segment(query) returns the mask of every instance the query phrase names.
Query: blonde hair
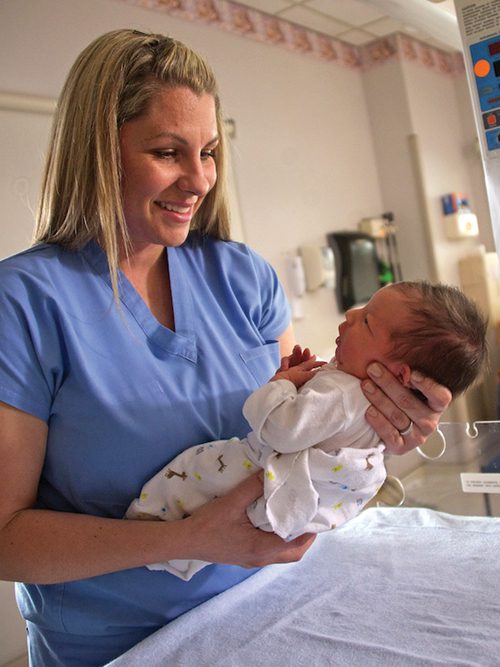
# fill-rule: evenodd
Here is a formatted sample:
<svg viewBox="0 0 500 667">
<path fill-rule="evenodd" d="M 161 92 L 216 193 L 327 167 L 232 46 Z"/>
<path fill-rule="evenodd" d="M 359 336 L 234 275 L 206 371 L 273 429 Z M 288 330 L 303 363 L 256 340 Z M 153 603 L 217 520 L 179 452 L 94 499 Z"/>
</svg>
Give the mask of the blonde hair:
<svg viewBox="0 0 500 667">
<path fill-rule="evenodd" d="M 218 177 L 215 185 L 205 198 L 193 219 L 191 228 L 216 238 L 229 239 L 229 211 L 226 187 L 227 150 L 222 112 L 214 73 L 201 56 L 178 40 L 158 34 L 150 34 L 128 29 L 121 29 L 106 33 L 95 40 L 80 54 L 70 71 L 58 101 L 43 181 L 33 243 L 53 243 L 75 249 L 83 247 L 89 240 L 98 240 L 107 256 L 114 292 L 117 298 L 118 251 L 122 243 L 127 250 L 129 240 L 122 206 L 119 131 L 123 124 L 145 112 L 152 97 L 165 87 L 186 86 L 197 95 L 208 94 L 214 97 L 218 132 L 220 140 L 214 155 Z"/>
</svg>

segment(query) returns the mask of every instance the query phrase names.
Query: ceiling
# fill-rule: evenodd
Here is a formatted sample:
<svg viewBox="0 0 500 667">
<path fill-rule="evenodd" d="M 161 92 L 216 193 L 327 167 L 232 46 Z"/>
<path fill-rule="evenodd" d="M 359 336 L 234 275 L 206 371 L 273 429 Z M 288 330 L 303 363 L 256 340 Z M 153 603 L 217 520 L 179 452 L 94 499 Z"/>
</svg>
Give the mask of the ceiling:
<svg viewBox="0 0 500 667">
<path fill-rule="evenodd" d="M 456 39 L 446 39 L 446 32 L 457 32 L 454 4 L 453 0 L 237 0 L 237 3 L 286 20 L 303 27 L 317 31 L 354 45 L 359 46 L 396 32 L 402 32 L 431 45 L 448 51 L 457 49 Z M 436 30 L 441 22 L 444 27 L 440 30 Z"/>
</svg>

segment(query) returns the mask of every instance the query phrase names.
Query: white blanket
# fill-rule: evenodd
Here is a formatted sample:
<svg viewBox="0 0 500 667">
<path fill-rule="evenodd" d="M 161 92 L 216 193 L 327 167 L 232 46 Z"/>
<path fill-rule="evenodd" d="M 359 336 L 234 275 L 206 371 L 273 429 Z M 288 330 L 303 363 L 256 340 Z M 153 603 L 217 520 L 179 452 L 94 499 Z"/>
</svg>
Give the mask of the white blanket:
<svg viewBox="0 0 500 667">
<path fill-rule="evenodd" d="M 498 571 L 498 555 L 500 551 L 500 519 L 454 516 L 423 509 L 395 509 L 379 508 L 367 510 L 337 530 L 319 535 L 315 543 L 300 563 L 265 568 L 242 583 L 177 619 L 113 662 L 107 667 L 162 667 L 166 665 L 210 667 L 268 667 L 432 667 L 438 665 L 473 667 L 497 667 L 500 663 L 500 579 Z"/>
</svg>

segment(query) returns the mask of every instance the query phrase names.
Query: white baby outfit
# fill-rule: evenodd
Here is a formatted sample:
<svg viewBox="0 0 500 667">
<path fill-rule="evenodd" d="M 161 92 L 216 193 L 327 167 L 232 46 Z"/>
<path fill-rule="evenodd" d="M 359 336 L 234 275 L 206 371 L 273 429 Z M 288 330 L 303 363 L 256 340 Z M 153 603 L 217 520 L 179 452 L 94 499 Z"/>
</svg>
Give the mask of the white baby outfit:
<svg viewBox="0 0 500 667">
<path fill-rule="evenodd" d="M 214 441 L 189 448 L 176 457 L 145 484 L 139 497 L 132 502 L 126 513 L 127 519 L 153 519 L 174 520 L 183 518 L 214 497 L 224 495 L 245 478 L 260 469 L 264 469 L 264 495 L 248 508 L 247 513 L 252 523 L 263 530 L 273 531 L 287 541 L 305 533 L 318 533 L 337 527 L 355 516 L 378 491 L 386 476 L 383 455 L 384 446 L 364 417 L 368 403 L 361 391 L 359 379 L 336 369 L 333 361 L 317 371 L 310 380 L 298 390 L 288 379 L 269 382 L 250 395 L 244 406 L 243 412 L 252 429 L 247 438 Z M 202 561 L 177 560 L 147 566 L 151 569 L 164 569 L 187 580 L 208 563 Z"/>
</svg>

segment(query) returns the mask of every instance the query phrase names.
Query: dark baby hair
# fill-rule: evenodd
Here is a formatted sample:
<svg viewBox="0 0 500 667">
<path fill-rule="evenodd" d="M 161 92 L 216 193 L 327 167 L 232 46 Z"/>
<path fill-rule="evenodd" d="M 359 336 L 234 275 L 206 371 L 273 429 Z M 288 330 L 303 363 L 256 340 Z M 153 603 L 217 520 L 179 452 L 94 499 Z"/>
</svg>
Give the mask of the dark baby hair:
<svg viewBox="0 0 500 667">
<path fill-rule="evenodd" d="M 400 290 L 408 299 L 410 326 L 397 325 L 390 335 L 394 346 L 394 352 L 390 357 L 404 360 L 412 370 L 417 370 L 448 388 L 454 397 L 463 392 L 477 380 L 486 364 L 488 355 L 486 337 L 488 323 L 475 304 L 458 288 L 442 284 L 433 284 L 426 281 L 402 281 L 391 286 Z"/>
</svg>

